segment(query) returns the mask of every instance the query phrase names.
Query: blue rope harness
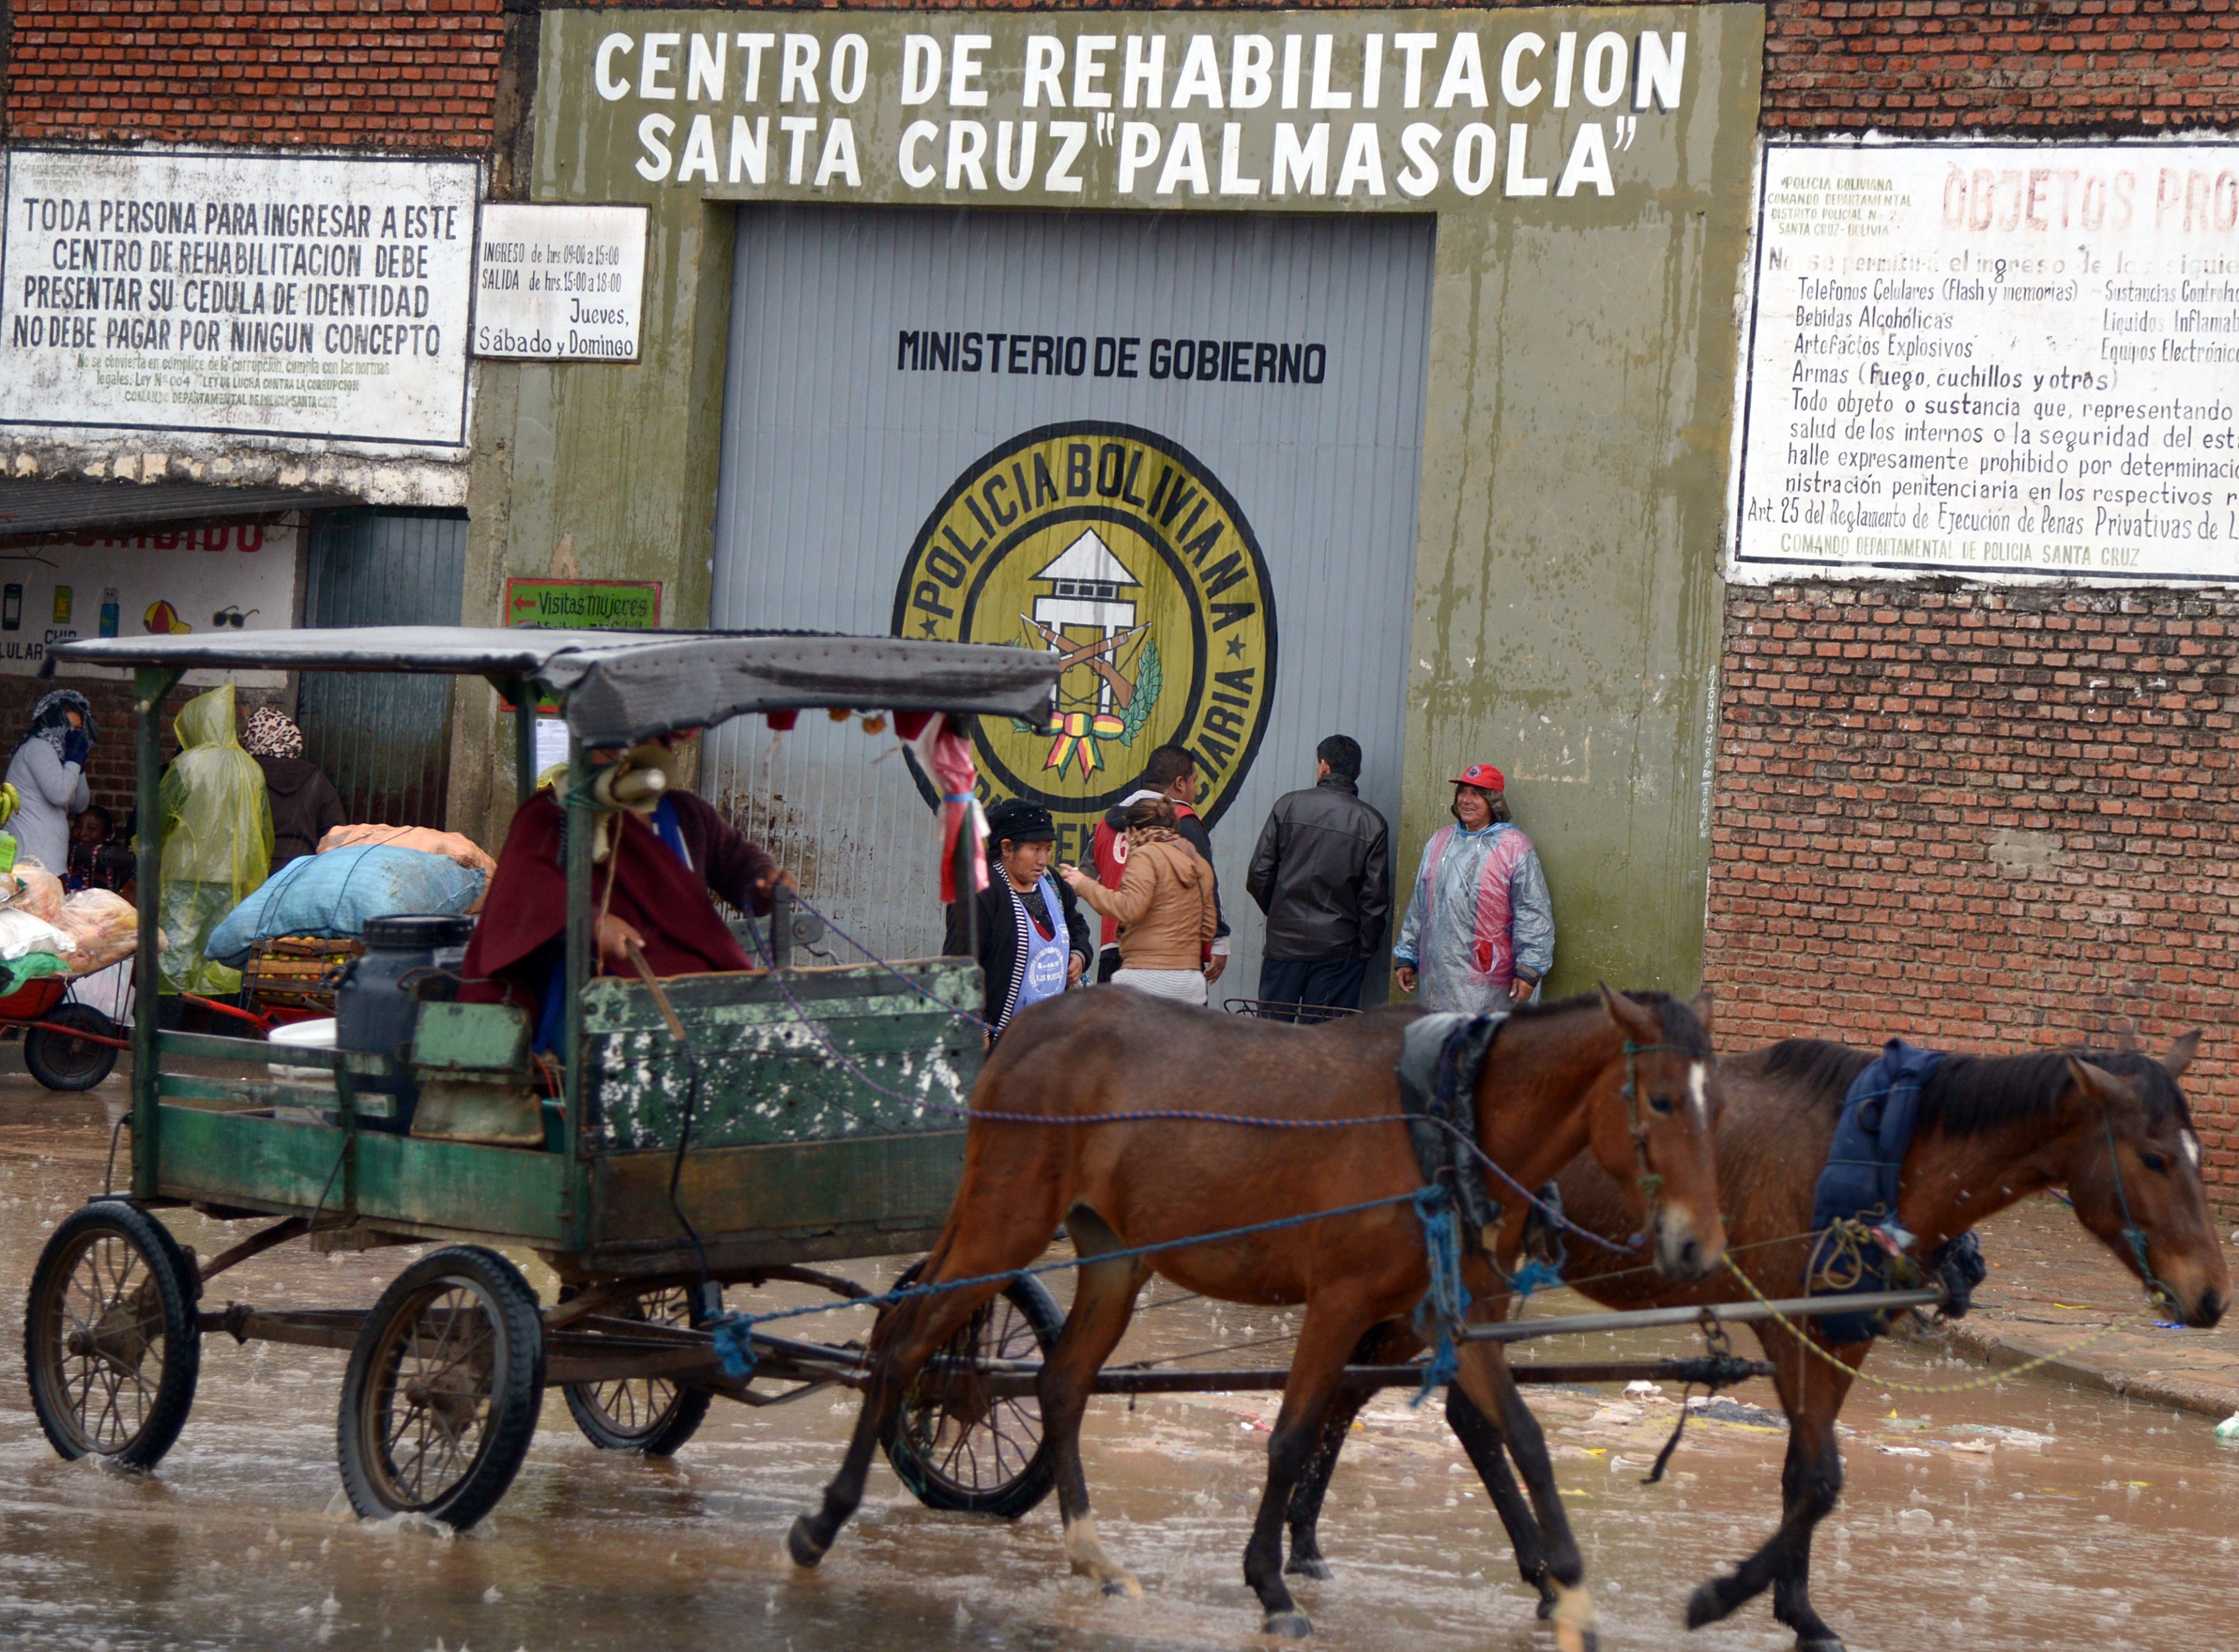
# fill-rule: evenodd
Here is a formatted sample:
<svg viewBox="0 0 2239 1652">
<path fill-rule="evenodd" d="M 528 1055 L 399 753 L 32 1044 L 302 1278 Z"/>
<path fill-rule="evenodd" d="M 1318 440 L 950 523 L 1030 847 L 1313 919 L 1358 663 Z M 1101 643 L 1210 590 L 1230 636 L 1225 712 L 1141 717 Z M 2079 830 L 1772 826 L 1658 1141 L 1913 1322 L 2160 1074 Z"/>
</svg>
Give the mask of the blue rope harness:
<svg viewBox="0 0 2239 1652">
<path fill-rule="evenodd" d="M 1418 1407 L 1437 1388 L 1453 1380 L 1458 1372 L 1454 1333 L 1462 1324 L 1472 1299 L 1461 1278 L 1461 1237 L 1453 1196 L 1443 1182 L 1431 1182 L 1416 1191 L 1412 1198 L 1423 1229 L 1430 1278 L 1429 1288 L 1414 1311 L 1416 1330 L 1435 1344 L 1411 1407 Z"/>
<path fill-rule="evenodd" d="M 2149 1299 L 2174 1313 L 2182 1306 L 2176 1293 L 2156 1276 L 2149 1260 L 2149 1237 L 2133 1218 L 2120 1165 L 2111 1111 L 2104 1116 L 2109 1162 L 2123 1219 L 2123 1234 L 2133 1251 L 2143 1282 L 2146 1285 Z"/>
<path fill-rule="evenodd" d="M 733 1380 L 748 1380 L 758 1364 L 752 1340 L 757 1327 L 803 1317 L 861 1307 L 885 1308 L 909 1299 L 993 1284 L 1000 1286 L 1029 1277 L 1296 1228 L 1314 1222 L 1412 1202 L 1424 1230 L 1430 1284 L 1416 1311 L 1416 1325 L 1429 1340 L 1435 1322 L 1435 1345 L 1414 1404 L 1458 1373 L 1454 1332 L 1462 1325 L 1472 1300 L 1461 1277 L 1461 1234 L 1450 1189 L 1434 1182 L 1405 1193 L 1262 1223 L 961 1279 L 896 1288 L 878 1295 L 755 1314 L 727 1313 L 708 1324 L 721 1365 Z M 1332 1129 L 1406 1122 L 1400 1113 L 1335 1119 L 1287 1119 L 1179 1109 L 1150 1109 L 1087 1115 L 1040 1115 L 951 1107 L 887 1089 L 831 1042 L 783 979 L 758 933 L 754 949 L 781 994 L 829 1058 L 875 1093 L 919 1109 L 970 1120 L 1059 1125 L 1169 1120 L 1290 1129 Z M 1616 1252 L 1627 1250 L 1580 1227 L 1530 1191 L 1489 1157 L 1468 1134 L 1443 1121 L 1435 1121 L 1551 1222 Z M 958 1018 L 987 1025 L 947 1005 L 825 919 L 826 923 L 916 992 Z M 1510 1284 L 1523 1294 L 1561 1280 L 1559 1271 L 1536 1259 L 1519 1270 Z"/>
</svg>

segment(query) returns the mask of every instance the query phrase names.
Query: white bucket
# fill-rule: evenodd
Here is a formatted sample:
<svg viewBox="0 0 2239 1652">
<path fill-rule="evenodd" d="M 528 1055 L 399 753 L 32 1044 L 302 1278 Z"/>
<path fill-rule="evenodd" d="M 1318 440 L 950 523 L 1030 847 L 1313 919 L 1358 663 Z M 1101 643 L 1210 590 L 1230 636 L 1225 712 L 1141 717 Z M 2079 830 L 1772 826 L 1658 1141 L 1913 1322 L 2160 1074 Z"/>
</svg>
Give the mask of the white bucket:
<svg viewBox="0 0 2239 1652">
<path fill-rule="evenodd" d="M 275 1026 L 267 1037 L 269 1044 L 301 1048 L 331 1050 L 336 1047 L 336 1018 L 327 1018 Z M 324 1068 L 276 1065 L 269 1069 L 274 1082 L 302 1088 L 332 1092 L 335 1084 L 331 1070 Z"/>
</svg>

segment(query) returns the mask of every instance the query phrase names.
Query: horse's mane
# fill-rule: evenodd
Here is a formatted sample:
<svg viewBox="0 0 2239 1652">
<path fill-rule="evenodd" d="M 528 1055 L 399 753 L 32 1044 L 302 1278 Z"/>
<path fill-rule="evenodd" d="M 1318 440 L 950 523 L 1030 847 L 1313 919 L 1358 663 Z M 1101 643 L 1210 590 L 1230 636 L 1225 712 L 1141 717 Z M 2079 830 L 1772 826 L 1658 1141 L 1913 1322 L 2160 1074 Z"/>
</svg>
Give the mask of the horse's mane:
<svg viewBox="0 0 2239 1652">
<path fill-rule="evenodd" d="M 1710 1038 L 1688 1004 L 1658 990 L 1628 992 L 1624 996 L 1658 1012 L 1664 1041 L 1691 1053 L 1708 1058 L 1715 1056 Z M 1511 1018 L 1521 1022 L 1604 1008 L 1599 992 L 1589 992 L 1565 998 L 1520 1007 L 1511 1012 Z"/>
<path fill-rule="evenodd" d="M 2144 1054 L 2078 1049 L 2003 1057 L 1953 1054 L 1942 1060 L 1922 1089 L 1919 1123 L 1940 1125 L 1950 1135 L 1963 1136 L 2049 1116 L 2070 1084 L 2068 1062 L 2075 1058 L 2136 1083 L 2143 1098 L 2149 1127 L 2157 1126 L 2173 1113 L 2179 1124 L 2190 1127 L 2189 1107 L 2181 1089 L 2159 1062 Z M 1878 1053 L 1824 1040 L 1789 1038 L 1766 1051 L 1763 1065 L 1767 1075 L 1789 1078 L 1814 1099 L 1837 1110 L 1849 1089 Z"/>
</svg>

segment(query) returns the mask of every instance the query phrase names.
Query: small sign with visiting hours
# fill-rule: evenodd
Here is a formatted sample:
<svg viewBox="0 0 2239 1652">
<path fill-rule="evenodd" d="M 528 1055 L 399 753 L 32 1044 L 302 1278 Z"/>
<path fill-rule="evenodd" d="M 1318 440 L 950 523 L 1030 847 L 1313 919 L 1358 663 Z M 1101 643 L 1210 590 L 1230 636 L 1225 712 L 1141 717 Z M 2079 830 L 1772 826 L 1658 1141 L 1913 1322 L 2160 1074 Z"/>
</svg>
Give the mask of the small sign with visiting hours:
<svg viewBox="0 0 2239 1652">
<path fill-rule="evenodd" d="M 641 205 L 490 202 L 482 205 L 475 277 L 473 353 L 481 357 L 566 361 L 635 362 L 639 357 L 648 209 Z"/>
</svg>

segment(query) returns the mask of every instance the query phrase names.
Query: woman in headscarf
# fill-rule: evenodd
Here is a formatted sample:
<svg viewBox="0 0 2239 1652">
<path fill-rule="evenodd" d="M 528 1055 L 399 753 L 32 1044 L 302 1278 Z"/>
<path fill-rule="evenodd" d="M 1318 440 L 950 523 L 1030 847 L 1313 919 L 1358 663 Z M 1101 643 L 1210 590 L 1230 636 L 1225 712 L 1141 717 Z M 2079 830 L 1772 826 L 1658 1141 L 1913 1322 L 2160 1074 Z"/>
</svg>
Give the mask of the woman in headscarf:
<svg viewBox="0 0 2239 1652">
<path fill-rule="evenodd" d="M 161 925 L 170 943 L 161 961 L 163 990 L 223 997 L 239 991 L 241 972 L 207 959 L 204 951 L 211 930 L 268 875 L 273 848 L 273 825 L 262 769 L 235 739 L 235 690 L 229 683 L 189 701 L 174 722 L 180 748 L 159 786 L 157 814 L 161 854 Z"/>
<path fill-rule="evenodd" d="M 252 713 L 241 736 L 241 746 L 256 760 L 263 774 L 273 829 L 272 871 L 277 871 L 296 859 L 316 853 L 325 833 L 346 821 L 342 804 L 335 786 L 318 767 L 303 759 L 304 740 L 297 723 L 276 708 L 267 705 Z"/>
<path fill-rule="evenodd" d="M 983 969 L 985 996 L 983 1014 L 993 1036 L 1000 1033 L 1022 1010 L 1078 985 L 1094 953 L 1090 928 L 1072 892 L 1047 876 L 1057 833 L 1050 812 L 1025 799 L 1006 799 L 987 813 L 988 842 L 993 852 L 990 882 L 976 894 L 976 956 Z M 953 956 L 964 953 L 963 911 L 952 903 L 944 951 Z"/>
<path fill-rule="evenodd" d="M 69 865 L 70 815 L 86 809 L 90 799 L 84 772 L 97 732 L 90 702 L 82 693 L 60 688 L 45 694 L 34 707 L 30 733 L 11 755 L 5 779 L 17 790 L 20 806 L 6 828 L 17 839 L 20 859 L 34 859 L 59 878 Z"/>
</svg>

